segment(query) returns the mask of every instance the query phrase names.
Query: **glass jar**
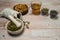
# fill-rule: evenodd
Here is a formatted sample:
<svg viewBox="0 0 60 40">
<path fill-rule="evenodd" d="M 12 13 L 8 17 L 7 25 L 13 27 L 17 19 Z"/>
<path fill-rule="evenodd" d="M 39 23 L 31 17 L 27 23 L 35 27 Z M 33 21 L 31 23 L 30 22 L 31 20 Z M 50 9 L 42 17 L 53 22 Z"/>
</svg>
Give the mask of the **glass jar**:
<svg viewBox="0 0 60 40">
<path fill-rule="evenodd" d="M 35 0 L 31 2 L 31 4 L 32 14 L 37 15 L 39 15 L 40 14 L 41 4 L 42 6 L 41 1 L 40 1 Z"/>
</svg>

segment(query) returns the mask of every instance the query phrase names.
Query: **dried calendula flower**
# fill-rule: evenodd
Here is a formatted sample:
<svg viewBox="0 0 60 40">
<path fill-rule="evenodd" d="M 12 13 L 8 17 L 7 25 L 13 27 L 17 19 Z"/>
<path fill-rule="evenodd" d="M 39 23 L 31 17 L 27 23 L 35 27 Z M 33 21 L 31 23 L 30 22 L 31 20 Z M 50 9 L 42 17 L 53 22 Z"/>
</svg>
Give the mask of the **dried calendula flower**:
<svg viewBox="0 0 60 40">
<path fill-rule="evenodd" d="M 29 26 L 30 22 L 26 21 L 25 20 L 25 25 L 28 30 L 29 28 Z"/>
<path fill-rule="evenodd" d="M 25 4 L 18 4 L 14 6 L 13 9 L 17 11 L 22 13 L 22 15 L 23 15 L 27 14 L 28 10 L 28 6 Z"/>
</svg>

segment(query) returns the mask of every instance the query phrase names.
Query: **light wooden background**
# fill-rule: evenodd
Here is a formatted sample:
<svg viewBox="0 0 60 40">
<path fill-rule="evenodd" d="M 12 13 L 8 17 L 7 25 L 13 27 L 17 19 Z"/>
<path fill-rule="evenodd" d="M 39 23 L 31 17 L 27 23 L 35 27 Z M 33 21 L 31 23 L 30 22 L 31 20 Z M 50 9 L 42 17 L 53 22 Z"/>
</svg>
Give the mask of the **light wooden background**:
<svg viewBox="0 0 60 40">
<path fill-rule="evenodd" d="M 6 24 L 8 20 L 3 18 L 0 18 L 0 40 L 60 40 L 60 14 L 58 15 L 59 19 L 56 20 L 50 19 L 49 15 L 48 17 L 40 15 L 37 16 L 29 14 L 31 13 L 31 9 L 30 9 L 27 15 L 23 16 L 23 19 L 29 21 L 30 21 L 29 29 L 25 29 L 24 33 L 23 34 L 23 35 L 16 37 L 12 37 L 7 34 L 7 32 L 4 27 L 5 27 L 5 23 Z M 42 3 L 42 8 L 45 7 L 49 8 L 50 10 L 53 9 L 58 11 L 59 13 L 60 11 L 60 0 L 38 0 L 36 1 L 41 1 Z M 0 11 L 3 9 L 8 7 L 13 8 L 14 5 L 18 3 L 20 3 L 24 1 L 28 4 L 30 5 L 30 4 L 32 0 L 0 0 Z M 4 35 L 5 35 L 5 37 L 1 36 Z"/>
</svg>

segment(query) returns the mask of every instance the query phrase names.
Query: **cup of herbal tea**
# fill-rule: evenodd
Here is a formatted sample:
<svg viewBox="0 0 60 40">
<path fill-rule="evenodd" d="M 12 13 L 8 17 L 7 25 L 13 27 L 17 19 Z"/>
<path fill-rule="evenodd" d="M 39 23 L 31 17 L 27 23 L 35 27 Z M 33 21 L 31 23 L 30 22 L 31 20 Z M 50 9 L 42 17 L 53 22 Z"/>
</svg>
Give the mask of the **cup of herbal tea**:
<svg viewBox="0 0 60 40">
<path fill-rule="evenodd" d="M 41 5 L 42 5 L 41 1 L 39 1 L 35 0 L 31 2 L 31 4 L 32 14 L 37 15 L 41 14 L 40 13 Z"/>
</svg>

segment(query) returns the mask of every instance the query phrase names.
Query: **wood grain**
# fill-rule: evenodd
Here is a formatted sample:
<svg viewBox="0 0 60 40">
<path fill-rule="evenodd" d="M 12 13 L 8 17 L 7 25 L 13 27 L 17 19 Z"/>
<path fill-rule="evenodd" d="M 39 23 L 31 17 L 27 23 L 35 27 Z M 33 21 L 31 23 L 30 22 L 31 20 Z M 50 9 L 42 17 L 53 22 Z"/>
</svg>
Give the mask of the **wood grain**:
<svg viewBox="0 0 60 40">
<path fill-rule="evenodd" d="M 59 19 L 55 20 L 51 19 L 50 18 L 49 16 L 45 17 L 47 16 L 37 15 L 39 16 L 33 15 L 31 13 L 31 9 L 30 9 L 27 15 L 23 16 L 23 18 L 25 21 L 29 21 L 30 22 L 29 29 L 26 29 L 26 27 L 24 32 L 21 36 L 15 37 L 11 37 L 13 36 L 8 35 L 7 31 L 4 29 L 6 24 L 8 21 L 7 19 L 1 18 L 0 19 L 0 40 L 60 40 L 60 14 L 58 15 Z M 49 8 L 51 11 L 51 9 L 55 9 L 60 12 L 60 0 L 41 0 L 42 4 L 42 8 L 45 7 Z M 21 3 L 21 1 L 27 1 L 28 3 L 32 1 L 33 0 L 28 1 L 30 0 L 0 0 L 0 11 L 3 9 L 8 7 L 13 8 L 14 5 L 18 3 Z M 5 38 L 1 36 L 4 35 L 5 35 Z M 40 0 L 38 0 L 38 1 L 39 1 Z M 2 31 L 2 29 L 3 29 L 3 30 Z"/>
</svg>

